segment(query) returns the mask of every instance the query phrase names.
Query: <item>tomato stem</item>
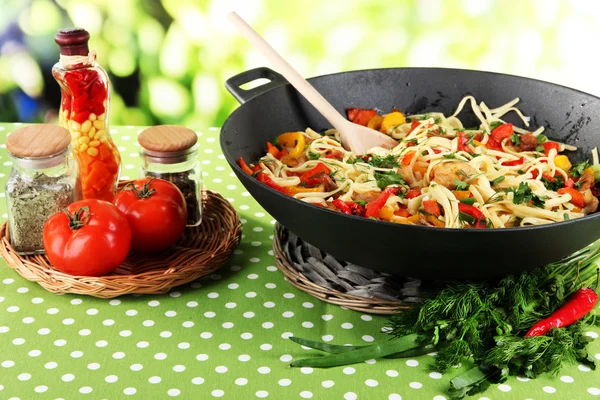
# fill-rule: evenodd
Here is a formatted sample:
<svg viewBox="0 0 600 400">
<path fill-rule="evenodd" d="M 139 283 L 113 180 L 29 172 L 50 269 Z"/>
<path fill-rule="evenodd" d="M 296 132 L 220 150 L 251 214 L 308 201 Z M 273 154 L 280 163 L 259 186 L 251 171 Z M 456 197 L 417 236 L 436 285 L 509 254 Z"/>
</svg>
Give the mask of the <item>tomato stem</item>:
<svg viewBox="0 0 600 400">
<path fill-rule="evenodd" d="M 79 229 L 86 225 L 90 218 L 91 214 L 88 206 L 84 206 L 77 211 L 72 215 L 66 208 L 62 211 L 69 217 L 69 225 L 70 229 L 74 231 Z"/>
<path fill-rule="evenodd" d="M 156 191 L 154 188 L 150 189 L 149 187 L 152 182 L 153 182 L 154 178 L 153 178 L 146 182 L 142 188 L 143 189 L 137 189 L 133 183 L 130 183 L 125 186 L 124 190 L 131 190 L 135 195 L 137 197 L 141 199 L 146 199 L 151 197 Z"/>
</svg>

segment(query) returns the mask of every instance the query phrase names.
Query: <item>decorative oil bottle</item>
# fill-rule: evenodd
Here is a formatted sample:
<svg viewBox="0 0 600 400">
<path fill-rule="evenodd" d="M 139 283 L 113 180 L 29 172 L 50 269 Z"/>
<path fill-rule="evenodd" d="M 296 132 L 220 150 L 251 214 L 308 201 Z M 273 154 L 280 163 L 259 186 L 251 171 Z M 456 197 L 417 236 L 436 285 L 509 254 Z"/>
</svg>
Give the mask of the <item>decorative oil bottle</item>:
<svg viewBox="0 0 600 400">
<path fill-rule="evenodd" d="M 59 124 L 70 131 L 73 154 L 80 167 L 83 197 L 111 201 L 115 194 L 119 178 L 121 159 L 119 152 L 109 133 L 108 122 L 109 100 L 109 81 L 107 73 L 95 60 L 95 53 L 88 50 L 89 33 L 82 28 L 60 29 L 55 37 L 55 41 L 60 47 L 60 61 L 53 66 L 52 73 L 60 87 L 62 96 L 59 117 Z"/>
</svg>

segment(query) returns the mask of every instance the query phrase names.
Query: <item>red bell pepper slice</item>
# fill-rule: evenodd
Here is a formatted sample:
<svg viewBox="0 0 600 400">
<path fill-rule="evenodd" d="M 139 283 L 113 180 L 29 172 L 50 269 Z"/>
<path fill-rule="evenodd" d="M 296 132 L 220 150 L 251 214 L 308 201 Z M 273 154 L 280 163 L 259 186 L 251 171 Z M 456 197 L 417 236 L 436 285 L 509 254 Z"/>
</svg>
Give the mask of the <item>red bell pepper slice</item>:
<svg viewBox="0 0 600 400">
<path fill-rule="evenodd" d="M 406 195 L 407 200 L 408 199 L 412 199 L 417 197 L 421 195 L 422 194 L 420 189 L 410 189 Z"/>
<path fill-rule="evenodd" d="M 403 208 L 400 208 L 394 212 L 394 216 L 395 215 L 402 217 L 409 217 L 410 215 L 410 214 L 407 209 Z"/>
<path fill-rule="evenodd" d="M 571 199 L 570 202 L 576 206 L 582 208 L 585 206 L 584 198 L 583 194 L 576 190 L 576 189 L 568 187 L 564 187 L 566 188 L 562 188 L 557 191 L 558 194 L 567 194 L 571 195 Z"/>
<path fill-rule="evenodd" d="M 412 120 L 410 131 L 409 129 L 409 133 L 410 133 L 416 129 L 421 123 L 421 121 L 415 120 L 413 122 Z"/>
<path fill-rule="evenodd" d="M 338 210 L 345 214 L 349 215 L 353 215 L 352 209 L 350 207 L 347 203 L 339 199 L 335 199 L 332 203 Z"/>
<path fill-rule="evenodd" d="M 520 158 L 520 159 L 509 161 L 502 162 L 501 165 L 506 166 L 513 166 L 522 165 L 525 161 L 525 159 L 524 158 Z"/>
<path fill-rule="evenodd" d="M 533 179 L 536 179 L 539 173 L 539 171 L 537 169 L 533 168 L 529 171 L 532 175 Z"/>
<path fill-rule="evenodd" d="M 307 183 L 307 181 L 311 178 L 316 178 L 323 175 L 324 174 L 329 174 L 330 170 L 324 163 L 320 162 L 315 166 L 315 167 L 303 173 L 300 177 L 301 184 L 302 183 Z"/>
<path fill-rule="evenodd" d="M 367 126 L 369 121 L 377 114 L 377 110 L 367 109 L 353 108 L 349 108 L 347 111 L 348 119 L 352 122 L 360 125 Z"/>
<path fill-rule="evenodd" d="M 268 142 L 266 143 L 267 147 L 267 152 L 269 153 L 275 157 L 280 153 L 280 150 L 270 142 Z"/>
<path fill-rule="evenodd" d="M 568 178 L 566 182 L 565 183 L 565 187 L 570 188 L 574 188 L 575 184 L 575 182 L 572 178 Z"/>
<path fill-rule="evenodd" d="M 441 215 L 441 211 L 437 201 L 433 200 L 425 200 L 422 202 L 425 212 L 426 212 L 437 217 Z"/>
<path fill-rule="evenodd" d="M 358 203 L 354 202 L 346 202 L 346 203 L 353 211 L 353 212 L 355 215 L 364 216 L 366 211 L 365 207 Z"/>
<path fill-rule="evenodd" d="M 399 191 L 399 187 L 387 187 L 377 199 L 372 201 L 367 204 L 366 208 L 365 217 L 367 218 L 376 217 L 379 213 L 379 212 L 384 206 L 391 195 L 395 194 Z"/>
<path fill-rule="evenodd" d="M 281 186 L 274 182 L 270 176 L 265 173 L 261 172 L 260 171 L 257 175 L 257 179 L 261 182 L 265 183 L 268 186 L 278 191 L 287 195 L 289 195 L 290 194 L 288 189 Z"/>
<path fill-rule="evenodd" d="M 543 173 L 542 176 L 548 180 L 549 182 L 553 182 L 557 179 L 554 177 L 553 177 L 546 173 Z"/>
<path fill-rule="evenodd" d="M 470 149 L 466 143 L 470 140 L 464 132 L 458 132 L 458 150 L 460 151 L 464 151 L 468 153 L 472 153 Z"/>
<path fill-rule="evenodd" d="M 513 125 L 510 123 L 507 123 L 500 125 L 493 130 L 492 131 L 489 137 L 498 143 L 500 143 L 505 139 L 512 136 L 514 133 Z"/>
<path fill-rule="evenodd" d="M 485 228 L 487 224 L 486 223 L 486 219 L 484 214 L 480 210 L 473 206 L 460 202 L 458 203 L 459 211 L 471 216 L 476 219 L 474 226 L 476 228 Z"/>
<path fill-rule="evenodd" d="M 552 142 L 549 141 L 545 142 L 541 145 L 544 147 L 544 151 L 547 156 L 549 155 L 551 149 L 555 149 L 558 153 L 559 149 L 559 144 L 556 142 Z"/>
<path fill-rule="evenodd" d="M 239 157 L 238 162 L 238 163 L 243 171 L 247 173 L 248 175 L 252 175 L 253 173 L 253 172 L 250 168 L 245 162 L 243 158 L 244 157 Z"/>
<path fill-rule="evenodd" d="M 500 143 L 494 139 L 490 137 L 489 137 L 487 142 L 485 146 L 486 146 L 487 149 L 499 151 L 503 151 L 503 149 Z"/>
</svg>

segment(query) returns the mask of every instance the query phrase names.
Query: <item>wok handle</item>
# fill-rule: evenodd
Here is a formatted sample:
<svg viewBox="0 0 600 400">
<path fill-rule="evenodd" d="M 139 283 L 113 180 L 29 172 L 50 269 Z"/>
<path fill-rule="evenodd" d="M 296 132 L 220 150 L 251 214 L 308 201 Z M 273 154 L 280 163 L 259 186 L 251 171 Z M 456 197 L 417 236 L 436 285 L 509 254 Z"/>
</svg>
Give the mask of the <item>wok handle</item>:
<svg viewBox="0 0 600 400">
<path fill-rule="evenodd" d="M 253 98 L 283 84 L 288 84 L 287 80 L 280 74 L 266 67 L 261 67 L 243 72 L 228 79 L 225 83 L 226 88 L 236 99 L 241 104 L 242 104 Z M 270 80 L 270 82 L 248 90 L 242 89 L 241 86 L 245 84 L 261 78 Z"/>
</svg>

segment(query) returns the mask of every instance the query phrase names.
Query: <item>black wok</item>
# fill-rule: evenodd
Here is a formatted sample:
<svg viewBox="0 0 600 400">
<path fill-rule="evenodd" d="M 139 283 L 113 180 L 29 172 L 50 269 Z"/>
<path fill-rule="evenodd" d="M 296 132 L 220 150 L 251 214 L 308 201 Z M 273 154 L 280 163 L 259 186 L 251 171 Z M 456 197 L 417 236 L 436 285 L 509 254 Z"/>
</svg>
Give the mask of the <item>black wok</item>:
<svg viewBox="0 0 600 400">
<path fill-rule="evenodd" d="M 556 261 L 600 238 L 600 212 L 579 219 L 533 227 L 494 229 L 453 229 L 400 225 L 345 215 L 305 203 L 277 192 L 244 173 L 235 161 L 241 156 L 250 163 L 265 154 L 265 143 L 281 133 L 310 127 L 318 131 L 331 126 L 283 77 L 268 68 L 258 68 L 238 75 L 228 80 L 225 86 L 242 105 L 229 116 L 221 131 L 220 142 L 224 155 L 235 173 L 251 195 L 276 219 L 293 232 L 312 244 L 340 259 L 399 276 L 413 276 L 423 278 L 487 279 L 517 273 Z M 549 138 L 578 146 L 578 150 L 570 159 L 582 160 L 591 158 L 591 149 L 600 145 L 600 99 L 592 95 L 550 83 L 508 75 L 476 71 L 434 68 L 396 68 L 356 71 L 320 76 L 309 80 L 343 115 L 348 107 L 376 108 L 389 112 L 394 106 L 408 114 L 434 111 L 452 114 L 461 98 L 469 93 L 492 108 L 498 106 L 520 96 L 519 110 L 531 118 L 531 127 L 546 126 Z M 268 78 L 270 83 L 248 91 L 240 89 L 241 85 L 259 78 Z M 466 126 L 477 126 L 478 122 L 469 110 L 459 116 Z M 506 117 L 508 121 L 521 125 L 520 121 Z"/>
</svg>

